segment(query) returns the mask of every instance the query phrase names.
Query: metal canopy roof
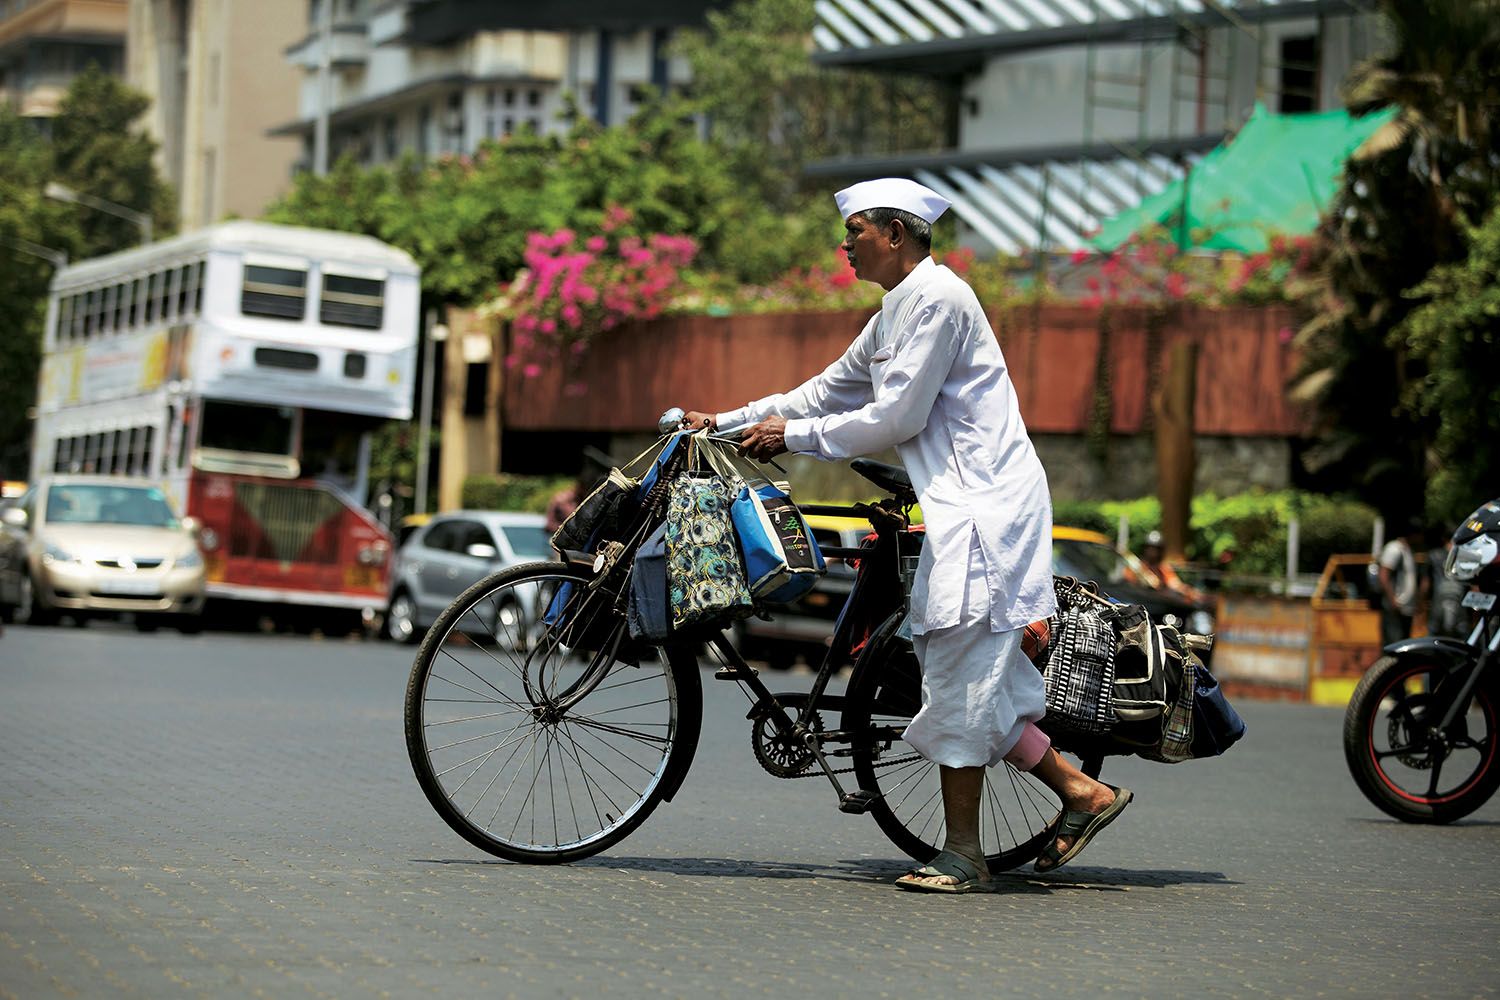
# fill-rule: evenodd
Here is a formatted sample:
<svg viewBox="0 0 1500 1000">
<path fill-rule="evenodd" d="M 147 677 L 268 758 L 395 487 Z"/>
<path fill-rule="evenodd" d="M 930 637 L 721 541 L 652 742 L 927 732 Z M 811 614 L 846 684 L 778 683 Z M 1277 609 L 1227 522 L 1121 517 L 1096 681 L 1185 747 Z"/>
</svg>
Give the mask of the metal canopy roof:
<svg viewBox="0 0 1500 1000">
<path fill-rule="evenodd" d="M 1362 0 L 816 0 L 815 61 L 843 65 L 873 63 L 914 72 L 949 75 L 978 67 L 987 58 L 1001 53 L 1083 43 L 1121 43 L 1173 38 L 1182 28 L 1200 25 L 1243 24 L 1365 9 Z"/>
<path fill-rule="evenodd" d="M 894 159 L 829 161 L 808 168 L 807 176 L 841 180 L 885 176 L 909 176 L 952 201 L 952 212 L 992 249 L 1009 254 L 1090 248 L 1089 239 L 1104 221 L 1138 205 L 1145 198 L 1165 190 L 1221 141 L 1217 135 L 1154 143 L 1138 155 L 1127 155 L 1109 147 L 1056 147 L 1024 151 L 947 153 Z"/>
</svg>

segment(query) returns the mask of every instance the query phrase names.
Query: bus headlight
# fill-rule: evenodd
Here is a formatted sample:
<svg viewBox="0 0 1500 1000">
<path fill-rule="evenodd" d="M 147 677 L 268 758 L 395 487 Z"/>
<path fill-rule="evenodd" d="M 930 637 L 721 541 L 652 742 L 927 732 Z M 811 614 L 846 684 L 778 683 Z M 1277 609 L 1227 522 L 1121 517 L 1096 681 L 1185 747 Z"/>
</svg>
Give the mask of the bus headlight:
<svg viewBox="0 0 1500 1000">
<path fill-rule="evenodd" d="M 385 560 L 388 550 L 386 546 L 382 544 L 363 547 L 358 551 L 356 558 L 360 565 L 371 567 L 381 565 Z"/>
<path fill-rule="evenodd" d="M 199 533 L 198 540 L 203 549 L 208 551 L 212 551 L 218 548 L 219 540 L 216 533 L 213 529 L 204 526 Z"/>
</svg>

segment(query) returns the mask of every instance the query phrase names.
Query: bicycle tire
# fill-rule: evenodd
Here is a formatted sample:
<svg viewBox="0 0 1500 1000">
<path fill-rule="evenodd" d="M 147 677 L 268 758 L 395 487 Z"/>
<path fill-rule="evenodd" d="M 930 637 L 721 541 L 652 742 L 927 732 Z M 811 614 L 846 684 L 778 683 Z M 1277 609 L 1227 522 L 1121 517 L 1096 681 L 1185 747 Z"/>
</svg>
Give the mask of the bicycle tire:
<svg viewBox="0 0 1500 1000">
<path fill-rule="evenodd" d="M 841 728 L 850 735 L 853 765 L 860 788 L 877 795 L 869 812 L 892 843 L 918 862 L 927 863 L 940 850 L 944 828 L 938 768 L 900 741 L 900 733 L 922 705 L 920 670 L 911 644 L 898 635 L 905 613 L 898 610 L 875 631 L 860 654 L 850 678 Z M 1034 777 L 1003 762 L 988 770 L 981 802 L 981 839 L 990 871 L 997 873 L 1034 861 L 1051 838 L 1049 828 L 1062 807 L 1053 792 Z M 1083 770 L 1097 778 L 1101 762 L 1095 758 Z"/>
<path fill-rule="evenodd" d="M 1500 762 L 1497 758 L 1497 722 L 1500 718 L 1496 684 L 1485 678 L 1475 687 L 1470 707 L 1440 739 L 1433 739 L 1425 725 L 1425 713 L 1445 708 L 1443 700 L 1430 698 L 1438 680 L 1461 681 L 1463 673 L 1419 658 L 1382 656 L 1363 675 L 1346 709 L 1343 741 L 1347 765 L 1358 787 L 1372 804 L 1403 822 L 1439 824 L 1452 822 L 1477 810 L 1500 788 Z M 1462 779 L 1444 791 L 1436 787 L 1448 763 L 1459 761 Z M 1482 726 L 1483 738 L 1475 741 L 1471 733 Z M 1464 773 L 1463 768 L 1472 751 L 1473 765 Z"/>
<path fill-rule="evenodd" d="M 615 645 L 624 626 L 614 596 L 604 589 L 590 590 L 591 573 L 555 561 L 505 569 L 471 586 L 437 618 L 418 650 L 407 686 L 404 717 L 407 748 L 416 778 L 432 806 L 452 829 L 481 850 L 512 861 L 543 864 L 576 861 L 611 847 L 637 828 L 672 790 L 695 750 L 701 724 L 701 688 L 696 659 L 686 650 L 668 647 L 665 656 L 626 658 Z M 566 613 L 554 624 L 518 617 L 528 636 L 495 634 L 505 620 L 494 612 L 507 602 L 539 608 L 549 589 Z M 566 699 L 592 665 L 604 674 L 574 705 Z M 519 800 L 510 801 L 519 784 L 526 787 Z"/>
</svg>

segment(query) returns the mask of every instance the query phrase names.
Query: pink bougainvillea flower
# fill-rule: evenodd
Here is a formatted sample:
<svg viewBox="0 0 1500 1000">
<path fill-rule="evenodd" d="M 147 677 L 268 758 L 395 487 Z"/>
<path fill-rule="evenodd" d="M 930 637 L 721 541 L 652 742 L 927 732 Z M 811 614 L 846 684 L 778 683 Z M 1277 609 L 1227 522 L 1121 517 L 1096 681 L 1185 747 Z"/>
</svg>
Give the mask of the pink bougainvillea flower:
<svg viewBox="0 0 1500 1000">
<path fill-rule="evenodd" d="M 1187 278 L 1182 274 L 1177 272 L 1168 273 L 1164 282 L 1164 289 L 1169 298 L 1180 299 L 1186 295 L 1188 286 Z"/>
<path fill-rule="evenodd" d="M 523 374 L 527 379 L 538 377 L 542 372 L 542 366 L 536 363 L 527 363 L 523 369 Z"/>
<path fill-rule="evenodd" d="M 1070 257 L 1071 263 L 1075 265 L 1081 264 L 1089 258 L 1090 254 L 1088 249 L 1080 248 L 1073 251 Z"/>
<path fill-rule="evenodd" d="M 608 242 L 605 236 L 599 235 L 588 238 L 585 244 L 586 248 L 591 252 L 596 254 L 602 252 L 607 246 Z"/>
<path fill-rule="evenodd" d="M 1278 339 L 1280 343 L 1287 344 L 1291 342 L 1295 333 L 1290 326 L 1282 326 L 1278 331 Z"/>
</svg>

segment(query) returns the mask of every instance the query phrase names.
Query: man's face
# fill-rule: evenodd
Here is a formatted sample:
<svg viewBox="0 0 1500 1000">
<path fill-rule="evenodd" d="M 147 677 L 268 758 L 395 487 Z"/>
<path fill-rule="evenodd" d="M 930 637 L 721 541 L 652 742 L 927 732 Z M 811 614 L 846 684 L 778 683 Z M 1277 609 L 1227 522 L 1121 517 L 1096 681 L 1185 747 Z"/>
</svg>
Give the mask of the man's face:
<svg viewBox="0 0 1500 1000">
<path fill-rule="evenodd" d="M 888 289 L 894 287 L 895 282 L 887 283 L 890 277 L 899 271 L 899 249 L 891 244 L 891 232 L 872 223 L 861 214 L 855 213 L 845 221 L 845 236 L 841 247 L 859 279 L 877 283 Z"/>
</svg>

